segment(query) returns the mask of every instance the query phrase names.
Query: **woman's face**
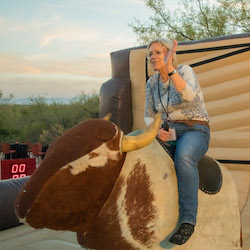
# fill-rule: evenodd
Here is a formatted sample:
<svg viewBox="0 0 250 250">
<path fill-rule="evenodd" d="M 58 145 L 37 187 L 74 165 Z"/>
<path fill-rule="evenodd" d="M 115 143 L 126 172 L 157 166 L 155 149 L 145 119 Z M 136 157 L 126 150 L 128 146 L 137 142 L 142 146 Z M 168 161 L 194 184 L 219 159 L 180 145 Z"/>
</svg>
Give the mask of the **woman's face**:
<svg viewBox="0 0 250 250">
<path fill-rule="evenodd" d="M 149 48 L 147 55 L 148 58 L 150 63 L 153 70 L 158 71 L 163 68 L 165 67 L 165 65 L 164 60 L 167 54 L 167 50 L 166 47 L 157 42 L 155 43 L 153 43 Z"/>
</svg>

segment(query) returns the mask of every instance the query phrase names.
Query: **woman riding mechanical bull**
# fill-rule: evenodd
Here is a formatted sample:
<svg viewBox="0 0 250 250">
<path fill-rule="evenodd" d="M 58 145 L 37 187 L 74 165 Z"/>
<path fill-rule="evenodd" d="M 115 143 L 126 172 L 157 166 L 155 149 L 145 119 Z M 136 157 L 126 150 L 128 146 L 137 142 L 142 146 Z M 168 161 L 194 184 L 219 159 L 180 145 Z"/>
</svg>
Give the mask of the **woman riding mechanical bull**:
<svg viewBox="0 0 250 250">
<path fill-rule="evenodd" d="M 155 92 L 147 94 L 148 98 L 154 98 L 155 103 L 151 112 L 147 102 L 146 109 L 146 121 L 149 125 L 145 133 L 137 135 L 124 135 L 118 126 L 105 119 L 91 119 L 78 124 L 56 140 L 49 148 L 44 159 L 20 192 L 16 201 L 16 213 L 19 218 L 35 228 L 48 228 L 56 230 L 64 230 L 76 232 L 79 244 L 87 248 L 102 250 L 160 250 L 164 249 L 187 250 L 240 250 L 240 222 L 239 207 L 236 188 L 229 172 L 217 162 L 211 159 L 209 167 L 215 164 L 219 170 L 223 181 L 217 190 L 212 194 L 198 190 L 198 179 L 196 170 L 196 162 L 205 154 L 209 138 L 209 131 L 206 125 L 195 123 L 191 126 L 183 122 L 174 123 L 177 139 L 175 157 L 175 164 L 156 139 L 157 135 L 160 141 L 166 141 L 169 137 L 169 133 L 159 129 L 162 123 L 161 115 L 164 121 L 170 121 L 170 133 L 173 129 L 173 115 L 182 113 L 182 119 L 191 120 L 187 113 L 175 108 L 175 103 L 179 100 L 179 107 L 188 107 L 190 103 L 198 103 L 195 107 L 197 115 L 194 120 L 207 121 L 207 116 L 205 110 L 201 93 L 194 74 L 189 67 L 177 67 L 177 73 L 173 72 L 174 68 L 170 67 L 176 47 L 176 42 L 168 54 L 168 48 L 158 42 L 150 44 L 148 56 L 156 70 L 162 73 L 163 78 L 159 78 L 160 91 L 164 91 L 166 79 L 171 78 L 169 82 L 170 88 L 169 107 L 164 107 L 169 113 L 168 117 L 165 113 L 153 115 L 153 111 L 157 109 L 162 112 Z M 147 88 L 153 88 L 157 78 L 157 74 L 148 81 Z M 193 146 L 196 151 L 191 158 L 191 164 L 187 165 Z M 165 99 L 165 92 L 160 92 L 163 103 Z M 193 227 L 197 220 L 196 229 L 193 234 Z M 185 170 L 186 166 L 190 173 L 188 177 Z M 198 193 L 199 205 L 197 210 L 197 191 Z M 180 219 L 178 210 L 179 206 L 180 199 Z M 182 146 L 184 138 L 186 146 Z M 179 155 L 184 153 L 185 159 Z M 185 191 L 180 191 L 178 196 L 178 188 Z M 165 73 L 172 74 L 167 77 Z M 180 80 L 181 86 L 177 85 Z"/>
<path fill-rule="evenodd" d="M 171 143 L 175 142 L 175 149 L 174 160 L 178 183 L 179 199 L 179 207 L 180 221 L 181 225 L 177 232 L 170 238 L 170 242 L 180 245 L 185 243 L 190 237 L 194 231 L 194 227 L 196 224 L 196 219 L 198 204 L 198 199 L 199 177 L 197 166 L 199 160 L 204 156 L 208 149 L 210 135 L 208 121 L 208 114 L 206 110 L 201 89 L 194 72 L 190 66 L 186 65 L 177 65 L 175 53 L 177 45 L 176 39 L 171 46 L 170 42 L 164 39 L 157 39 L 149 42 L 147 57 L 154 71 L 159 71 L 148 79 L 146 87 L 145 116 L 144 116 L 147 127 L 152 121 L 156 113 L 161 112 L 164 123 L 158 134 L 158 138 L 164 142 L 171 140 Z"/>
</svg>

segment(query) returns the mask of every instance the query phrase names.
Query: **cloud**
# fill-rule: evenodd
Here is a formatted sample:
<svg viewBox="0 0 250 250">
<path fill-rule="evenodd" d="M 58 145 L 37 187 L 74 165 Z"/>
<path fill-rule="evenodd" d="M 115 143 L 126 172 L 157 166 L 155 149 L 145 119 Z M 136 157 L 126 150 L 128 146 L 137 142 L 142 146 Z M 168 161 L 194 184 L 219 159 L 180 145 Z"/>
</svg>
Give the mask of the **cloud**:
<svg viewBox="0 0 250 250">
<path fill-rule="evenodd" d="M 37 74 L 41 72 L 42 71 L 38 68 L 30 64 L 29 63 L 27 60 L 25 60 L 23 56 L 16 54 L 12 54 L 0 53 L 0 73 L 26 73 Z"/>
<path fill-rule="evenodd" d="M 22 68 L 24 72 L 33 74 L 37 74 L 42 73 L 40 72 L 42 71 L 37 68 L 27 66 L 23 66 Z"/>
<path fill-rule="evenodd" d="M 76 78 L 69 76 L 63 78 L 51 75 L 42 78 L 34 76 L 33 77 L 20 75 L 14 75 L 10 76 L 1 77 L 0 84 L 0 88 L 6 96 L 7 94 L 14 93 L 14 98 L 27 98 L 33 96 L 41 96 L 51 98 L 57 98 L 61 97 L 70 98 L 75 97 L 81 93 L 81 92 L 90 93 L 94 91 L 99 92 L 101 85 L 108 79 L 102 78 L 91 79 L 81 78 Z"/>
<path fill-rule="evenodd" d="M 47 28 L 55 25 L 59 23 L 62 19 L 59 15 L 54 15 L 56 16 L 44 17 L 38 17 L 31 20 L 22 21 L 18 20 L 16 20 L 0 17 L 0 28 L 3 32 L 10 33 L 15 32 L 13 33 L 26 32 L 33 32 L 37 33 L 37 32 Z"/>
<path fill-rule="evenodd" d="M 26 73 L 35 74 L 40 74 L 52 73 L 65 75 L 66 74 L 70 74 L 83 76 L 90 77 L 109 77 L 111 68 L 110 64 L 109 55 L 103 53 L 99 54 L 97 53 L 93 55 L 71 59 L 58 59 L 49 57 L 46 55 L 39 54 L 37 57 L 35 55 L 26 57 L 22 55 L 18 54 L 12 54 L 0 53 L 0 73 L 19 73 L 28 74 Z"/>
<path fill-rule="evenodd" d="M 10 29 L 11 30 L 15 32 L 31 31 L 35 30 L 37 31 L 49 27 L 58 23 L 62 18 L 59 16 L 52 16 L 54 17 L 44 18 L 40 18 L 32 20 L 32 21 L 20 23 L 12 23 Z"/>
<path fill-rule="evenodd" d="M 117 33 L 115 36 L 107 38 L 108 39 L 103 40 L 103 45 L 105 48 L 106 46 L 110 53 L 111 52 L 118 50 L 124 49 L 129 47 L 133 47 L 135 46 L 135 42 L 136 38 L 135 35 L 131 34 L 129 34 L 129 36 L 127 31 L 126 36 L 122 31 L 121 33 Z"/>
<path fill-rule="evenodd" d="M 41 72 L 45 73 L 70 74 L 81 75 L 95 77 L 106 77 L 110 75 L 110 64 L 109 60 L 101 60 L 97 58 L 91 57 L 92 58 L 88 57 L 87 58 L 83 58 L 79 59 L 65 61 L 63 60 L 58 61 L 60 60 L 41 61 L 34 64 L 35 66 L 41 70 Z"/>
<path fill-rule="evenodd" d="M 42 39 L 40 43 L 40 47 L 46 46 L 50 44 L 55 41 L 71 42 L 75 43 L 76 42 L 88 42 L 97 39 L 98 35 L 94 30 L 95 29 L 88 29 L 81 27 L 76 26 L 78 25 L 71 25 L 68 27 L 61 28 L 52 31 L 46 34 L 45 35 Z"/>
</svg>

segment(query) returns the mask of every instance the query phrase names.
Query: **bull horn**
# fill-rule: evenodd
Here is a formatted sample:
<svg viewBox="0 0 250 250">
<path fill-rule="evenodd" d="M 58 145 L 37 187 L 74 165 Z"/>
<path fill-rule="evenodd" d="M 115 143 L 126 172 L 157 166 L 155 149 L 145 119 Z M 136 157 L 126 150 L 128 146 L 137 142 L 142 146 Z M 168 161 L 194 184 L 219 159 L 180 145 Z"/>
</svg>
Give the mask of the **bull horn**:
<svg viewBox="0 0 250 250">
<path fill-rule="evenodd" d="M 111 113 L 108 113 L 103 119 L 107 121 L 109 121 L 112 115 Z"/>
<path fill-rule="evenodd" d="M 160 127 L 161 121 L 161 114 L 159 113 L 155 115 L 154 121 L 148 128 L 145 132 L 145 133 L 135 136 L 124 136 L 122 142 L 122 152 L 127 152 L 139 149 L 144 147 L 151 143 L 153 140 L 157 135 Z"/>
</svg>

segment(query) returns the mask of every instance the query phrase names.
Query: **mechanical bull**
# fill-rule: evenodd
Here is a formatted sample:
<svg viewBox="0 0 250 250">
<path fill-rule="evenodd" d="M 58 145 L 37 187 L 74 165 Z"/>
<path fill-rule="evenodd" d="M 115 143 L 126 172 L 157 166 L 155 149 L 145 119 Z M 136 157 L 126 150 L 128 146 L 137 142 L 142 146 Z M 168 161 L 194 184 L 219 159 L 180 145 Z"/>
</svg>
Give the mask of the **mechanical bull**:
<svg viewBox="0 0 250 250">
<path fill-rule="evenodd" d="M 135 136 L 125 136 L 118 126 L 104 119 L 91 119 L 77 125 L 55 141 L 50 147 L 43 161 L 20 192 L 16 202 L 16 212 L 18 217 L 34 228 L 48 228 L 56 230 L 69 230 L 77 233 L 78 241 L 84 247 L 101 250 L 156 250 L 160 249 L 205 250 L 231 250 L 240 249 L 240 219 L 236 188 L 230 174 L 224 167 L 220 166 L 223 182 L 219 191 L 215 194 L 209 194 L 199 190 L 199 204 L 196 231 L 185 245 L 179 246 L 172 244 L 168 240 L 178 223 L 178 199 L 177 180 L 173 161 L 155 139 L 160 125 L 160 115 L 157 114 L 154 123 L 145 133 Z"/>
</svg>

